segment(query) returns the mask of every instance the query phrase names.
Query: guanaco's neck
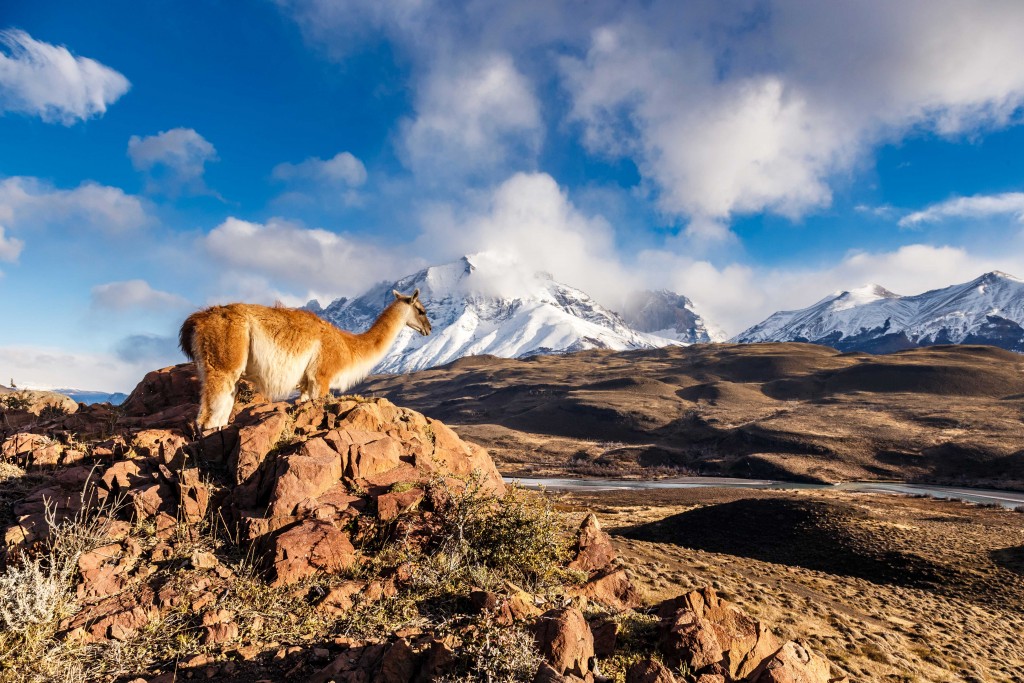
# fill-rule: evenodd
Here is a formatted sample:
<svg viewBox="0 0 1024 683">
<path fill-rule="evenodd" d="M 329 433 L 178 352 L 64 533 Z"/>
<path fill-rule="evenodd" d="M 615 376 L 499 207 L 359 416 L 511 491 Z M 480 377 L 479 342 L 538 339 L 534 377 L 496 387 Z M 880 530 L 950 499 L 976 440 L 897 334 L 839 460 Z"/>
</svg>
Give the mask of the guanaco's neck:
<svg viewBox="0 0 1024 683">
<path fill-rule="evenodd" d="M 395 300 L 384 310 L 368 330 L 358 336 L 366 342 L 367 355 L 378 360 L 385 355 L 398 335 L 406 324 L 408 313 L 403 302 Z"/>
</svg>

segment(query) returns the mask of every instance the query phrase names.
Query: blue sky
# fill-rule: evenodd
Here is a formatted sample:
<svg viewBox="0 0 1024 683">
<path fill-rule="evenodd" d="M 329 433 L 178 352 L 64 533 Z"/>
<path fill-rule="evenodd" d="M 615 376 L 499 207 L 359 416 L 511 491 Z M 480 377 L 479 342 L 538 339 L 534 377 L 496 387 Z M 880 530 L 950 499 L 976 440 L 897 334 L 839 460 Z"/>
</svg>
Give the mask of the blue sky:
<svg viewBox="0 0 1024 683">
<path fill-rule="evenodd" d="M 180 360 L 172 341 L 179 322 L 194 307 L 233 300 L 302 302 L 359 293 L 378 281 L 488 248 L 516 254 L 524 268 L 546 269 L 615 309 L 626 291 L 663 286 L 689 296 L 711 320 L 734 334 L 777 310 L 806 306 L 831 291 L 876 282 L 905 295 L 965 280 L 995 268 L 1024 276 L 1024 234 L 1024 5 L 1018 2 L 702 2 L 600 0 L 496 2 L 281 0 L 277 2 L 66 2 L 13 0 L 0 13 L 0 315 L 0 373 L 22 383 L 129 390 L 145 370 Z"/>
</svg>

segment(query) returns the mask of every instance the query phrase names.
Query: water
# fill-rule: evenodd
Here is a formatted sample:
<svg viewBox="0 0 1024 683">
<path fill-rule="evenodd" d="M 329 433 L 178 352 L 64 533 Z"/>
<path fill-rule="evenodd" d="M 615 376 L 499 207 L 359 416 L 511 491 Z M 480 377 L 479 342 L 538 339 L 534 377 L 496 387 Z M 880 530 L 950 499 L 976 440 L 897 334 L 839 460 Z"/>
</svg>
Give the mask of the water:
<svg viewBox="0 0 1024 683">
<path fill-rule="evenodd" d="M 941 499 L 950 499 L 981 504 L 997 504 L 1010 509 L 1024 505 L 1024 492 L 1020 492 L 900 483 L 870 482 L 845 482 L 837 484 L 814 484 L 721 477 L 684 477 L 654 480 L 592 479 L 505 477 L 506 482 L 516 481 L 526 488 L 544 488 L 562 490 L 631 490 L 714 487 L 787 490 L 807 490 L 828 489 L 845 491 L 910 495 L 924 495 Z"/>
</svg>

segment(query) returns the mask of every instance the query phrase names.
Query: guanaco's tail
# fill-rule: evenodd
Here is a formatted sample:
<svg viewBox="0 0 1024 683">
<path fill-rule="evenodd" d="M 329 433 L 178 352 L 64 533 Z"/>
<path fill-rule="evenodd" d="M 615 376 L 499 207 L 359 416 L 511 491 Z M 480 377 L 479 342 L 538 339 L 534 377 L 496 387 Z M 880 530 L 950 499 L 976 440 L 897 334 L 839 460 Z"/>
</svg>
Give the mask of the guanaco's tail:
<svg viewBox="0 0 1024 683">
<path fill-rule="evenodd" d="M 192 344 L 194 337 L 194 333 L 196 325 L 195 313 L 186 319 L 180 328 L 179 337 L 179 346 L 186 357 L 190 360 L 195 360 L 195 356 Z"/>
</svg>

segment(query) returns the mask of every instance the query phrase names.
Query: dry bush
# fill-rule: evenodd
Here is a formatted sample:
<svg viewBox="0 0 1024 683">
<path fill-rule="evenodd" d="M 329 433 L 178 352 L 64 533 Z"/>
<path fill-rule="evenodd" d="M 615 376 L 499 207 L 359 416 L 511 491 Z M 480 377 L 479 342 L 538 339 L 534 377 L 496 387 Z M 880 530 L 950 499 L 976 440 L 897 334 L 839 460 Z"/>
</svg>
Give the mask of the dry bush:
<svg viewBox="0 0 1024 683">
<path fill-rule="evenodd" d="M 520 625 L 499 626 L 492 615 L 484 612 L 467 625 L 463 626 L 453 634 L 459 639 L 461 644 L 455 649 L 455 672 L 440 679 L 443 683 L 470 683 L 481 681 L 492 683 L 510 683 L 533 680 L 542 658 L 536 646 L 533 636 Z"/>
<path fill-rule="evenodd" d="M 545 587 L 564 577 L 564 565 L 568 559 L 573 538 L 564 516 L 557 511 L 546 496 L 526 491 L 517 486 L 509 486 L 504 496 L 498 497 L 485 489 L 483 476 L 478 472 L 454 487 L 444 478 L 437 478 L 430 483 L 436 527 L 433 544 L 433 564 L 440 564 L 450 575 L 491 573 L 500 579 L 505 579 L 537 589 Z"/>
</svg>

